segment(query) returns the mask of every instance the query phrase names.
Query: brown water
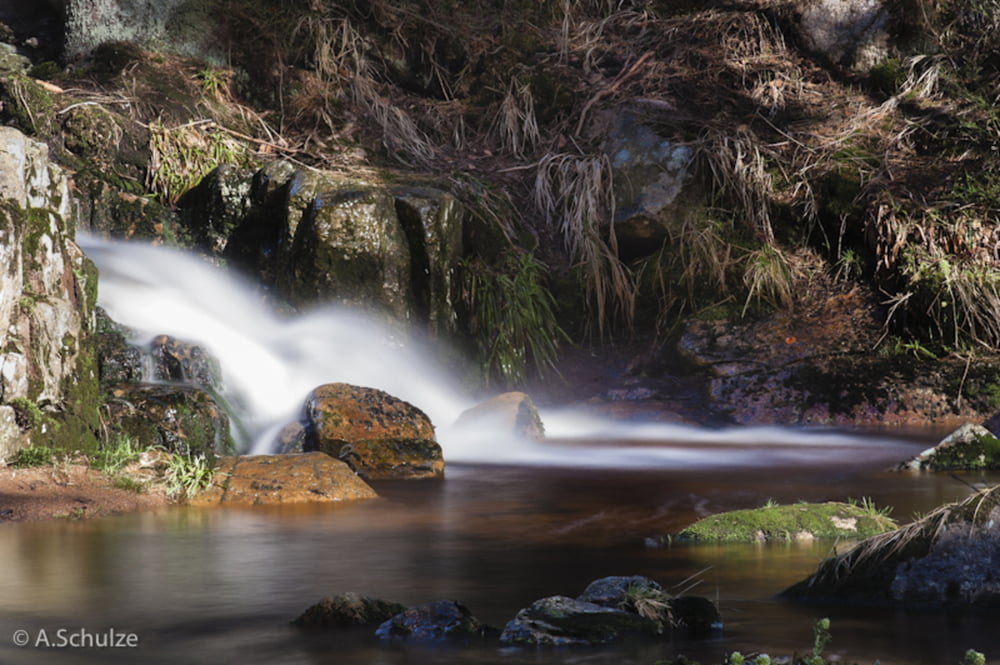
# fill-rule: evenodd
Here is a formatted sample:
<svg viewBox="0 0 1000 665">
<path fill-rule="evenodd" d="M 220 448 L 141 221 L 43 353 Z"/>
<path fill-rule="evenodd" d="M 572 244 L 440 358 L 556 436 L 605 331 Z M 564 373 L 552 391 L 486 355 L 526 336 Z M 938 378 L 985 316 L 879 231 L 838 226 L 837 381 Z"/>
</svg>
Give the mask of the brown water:
<svg viewBox="0 0 1000 665">
<path fill-rule="evenodd" d="M 735 649 L 785 655 L 810 649 L 813 620 L 826 615 L 833 621 L 830 651 L 850 662 L 910 665 L 957 663 L 968 647 L 1000 657 L 1000 638 L 995 615 L 959 615 L 801 606 L 774 599 L 774 594 L 808 574 L 831 551 L 832 543 L 649 548 L 643 538 L 678 530 L 704 514 L 762 505 L 769 498 L 782 502 L 872 497 L 878 505 L 892 505 L 899 520 L 968 495 L 972 489 L 949 476 L 886 474 L 881 469 L 920 450 L 927 443 L 856 438 L 848 445 L 799 450 L 794 444 L 753 447 L 757 467 L 735 466 L 725 460 L 745 461 L 746 447 L 672 443 L 669 452 L 686 455 L 686 468 L 643 470 L 451 465 L 444 481 L 379 485 L 383 500 L 346 505 L 288 509 L 177 509 L 89 521 L 4 525 L 0 534 L 0 663 L 239 663 L 323 665 L 630 663 L 648 665 L 681 652 L 710 662 Z M 446 597 L 464 602 L 480 619 L 499 626 L 536 598 L 554 594 L 577 596 L 593 578 L 643 573 L 670 587 L 693 575 L 701 582 L 693 591 L 718 601 L 726 626 L 721 636 L 709 640 L 660 644 L 633 644 L 607 649 L 505 650 L 494 644 L 468 649 L 379 646 L 365 629 L 307 636 L 287 623 L 325 594 L 352 591 L 411 604 Z M 60 629 L 137 634 L 138 649 L 16 648 L 11 637 L 17 629 L 27 630 L 33 644 L 43 629 L 52 642 Z M 1000 477 L 964 476 L 971 483 L 995 482 Z M 562 444 L 582 459 L 589 447 Z"/>
</svg>

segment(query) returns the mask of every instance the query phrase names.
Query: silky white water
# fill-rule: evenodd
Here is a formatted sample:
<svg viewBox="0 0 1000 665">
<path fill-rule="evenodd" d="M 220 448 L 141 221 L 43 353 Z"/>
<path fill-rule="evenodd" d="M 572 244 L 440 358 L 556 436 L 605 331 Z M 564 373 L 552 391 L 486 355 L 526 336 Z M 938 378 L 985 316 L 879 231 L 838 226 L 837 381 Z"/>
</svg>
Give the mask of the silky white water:
<svg viewBox="0 0 1000 665">
<path fill-rule="evenodd" d="M 144 345 L 160 333 L 203 346 L 221 364 L 225 396 L 247 439 L 240 442 L 241 451 L 258 454 L 273 451 L 278 430 L 298 418 L 308 393 L 322 383 L 343 382 L 381 389 L 422 409 L 435 425 L 446 461 L 588 467 L 676 467 L 759 466 L 781 463 L 821 463 L 846 454 L 861 441 L 849 433 L 774 427 L 747 427 L 712 429 L 665 423 L 613 421 L 576 409 L 542 411 L 547 437 L 562 443 L 538 443 L 516 439 L 488 424 L 477 429 L 451 428 L 459 414 L 474 403 L 436 363 L 433 352 L 361 312 L 327 306 L 293 318 L 280 317 L 265 304 L 257 289 L 192 253 L 140 243 L 110 242 L 81 235 L 79 244 L 100 269 L 99 302 L 113 319 L 135 331 L 135 344 Z M 886 440 L 885 446 L 908 446 L 902 441 Z"/>
</svg>

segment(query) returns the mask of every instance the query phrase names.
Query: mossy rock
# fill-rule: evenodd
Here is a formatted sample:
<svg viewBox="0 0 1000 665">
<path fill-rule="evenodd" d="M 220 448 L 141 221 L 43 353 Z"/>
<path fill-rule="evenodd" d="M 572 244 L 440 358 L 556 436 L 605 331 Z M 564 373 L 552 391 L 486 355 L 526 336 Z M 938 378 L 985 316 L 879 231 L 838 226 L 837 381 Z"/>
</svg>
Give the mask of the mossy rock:
<svg viewBox="0 0 1000 665">
<path fill-rule="evenodd" d="M 789 505 L 769 505 L 761 508 L 726 512 L 703 519 L 681 531 L 675 538 L 682 541 L 718 542 L 725 543 L 782 541 L 824 539 L 842 539 L 857 540 L 896 529 L 896 524 L 892 519 L 869 506 L 838 502 L 800 503 Z"/>
<path fill-rule="evenodd" d="M 12 125 L 20 129 L 26 134 L 45 139 L 52 135 L 55 125 L 55 106 L 52 96 L 33 79 L 23 74 L 9 74 L 0 77 L 0 123 Z"/>
<path fill-rule="evenodd" d="M 979 470 L 993 470 L 1000 469 L 1000 440 L 982 425 L 966 424 L 959 428 L 935 446 L 922 452 L 918 455 L 897 467 L 900 470 L 908 469 L 938 471 Z"/>
<path fill-rule="evenodd" d="M 307 609 L 293 621 L 293 625 L 308 629 L 315 628 L 342 627 L 364 625 L 378 625 L 407 610 L 405 605 L 348 592 L 325 597 Z"/>
</svg>

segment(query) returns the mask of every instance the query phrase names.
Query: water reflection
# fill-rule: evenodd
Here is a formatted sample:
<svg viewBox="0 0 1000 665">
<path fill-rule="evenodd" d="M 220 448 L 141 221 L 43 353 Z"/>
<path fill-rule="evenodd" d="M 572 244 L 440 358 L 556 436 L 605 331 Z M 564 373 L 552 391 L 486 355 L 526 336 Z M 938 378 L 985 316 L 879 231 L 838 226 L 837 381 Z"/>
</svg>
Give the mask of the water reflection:
<svg viewBox="0 0 1000 665">
<path fill-rule="evenodd" d="M 691 468 L 679 470 L 560 469 L 505 466 L 451 466 L 444 482 L 380 484 L 382 500 L 354 504 L 265 509 L 176 509 L 90 521 L 7 525 L 0 532 L 0 610 L 6 630 L 88 626 L 137 632 L 142 648 L 132 652 L 18 649 L 0 639 L 0 661 L 23 663 L 210 663 L 226 662 L 312 664 L 375 663 L 652 663 L 679 650 L 707 661 L 735 648 L 784 653 L 809 649 L 812 619 L 825 614 L 834 619 L 834 649 L 852 660 L 917 664 L 956 662 L 967 647 L 1000 652 L 1000 643 L 978 615 L 945 621 L 931 615 L 802 607 L 773 600 L 773 594 L 808 574 L 831 550 L 832 543 L 647 548 L 643 538 L 675 531 L 705 514 L 762 505 L 768 498 L 783 502 L 872 497 L 878 505 L 894 505 L 898 519 L 968 495 L 972 489 L 946 476 L 883 474 L 885 451 L 860 447 L 837 463 L 768 469 Z M 637 644 L 596 651 L 440 650 L 383 648 L 373 643 L 368 630 L 304 637 L 287 622 L 325 594 L 352 591 L 406 603 L 449 597 L 466 603 L 480 619 L 499 626 L 534 599 L 551 594 L 578 595 L 590 580 L 610 574 L 646 574 L 670 587 L 693 576 L 694 592 L 718 601 L 726 621 L 725 634 L 717 640 L 684 644 Z"/>
</svg>

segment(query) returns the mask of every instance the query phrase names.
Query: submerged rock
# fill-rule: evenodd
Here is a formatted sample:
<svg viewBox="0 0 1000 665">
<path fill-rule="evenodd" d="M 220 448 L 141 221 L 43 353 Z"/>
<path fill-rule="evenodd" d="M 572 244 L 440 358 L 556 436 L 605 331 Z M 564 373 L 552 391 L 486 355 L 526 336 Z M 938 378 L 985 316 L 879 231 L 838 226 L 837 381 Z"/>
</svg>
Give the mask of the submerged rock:
<svg viewBox="0 0 1000 665">
<path fill-rule="evenodd" d="M 958 470 L 987 470 L 1000 469 L 1000 441 L 987 429 L 981 425 L 965 424 L 950 434 L 935 446 L 924 451 L 913 458 L 898 465 L 897 470 L 929 470 L 933 471 Z"/>
<path fill-rule="evenodd" d="M 817 538 L 857 540 L 896 529 L 895 522 L 872 506 L 835 502 L 817 504 L 801 503 L 789 505 L 778 505 L 722 513 L 702 519 L 677 534 L 676 540 L 718 542 L 756 542 L 802 540 L 810 541 Z"/>
<path fill-rule="evenodd" d="M 501 394 L 468 409 L 461 413 L 455 423 L 457 429 L 486 431 L 512 435 L 518 437 L 539 440 L 544 438 L 545 431 L 543 422 L 530 396 L 522 392 L 513 391 Z"/>
<path fill-rule="evenodd" d="M 961 502 L 944 505 L 926 516 L 897 530 L 864 540 L 846 552 L 823 562 L 812 576 L 794 585 L 781 594 L 786 597 L 811 601 L 829 601 L 884 605 L 929 606 L 994 605 L 1000 602 L 1000 500 L 1000 487 L 994 487 L 977 493 Z"/>
<path fill-rule="evenodd" d="M 322 385 L 313 391 L 305 404 L 306 426 L 304 449 L 320 451 L 347 462 L 359 475 L 368 478 L 419 478 L 438 477 L 443 474 L 444 462 L 441 449 L 434 439 L 434 428 L 429 419 L 420 409 L 381 390 L 338 383 Z"/>
<path fill-rule="evenodd" d="M 242 504 L 258 505 L 333 502 L 377 498 L 377 494 L 345 464 L 321 452 L 298 454 L 225 457 L 219 459 L 211 486 L 189 502 L 195 505 Z"/>
<path fill-rule="evenodd" d="M 379 625 L 397 615 L 406 611 L 406 607 L 401 604 L 374 598 L 360 596 L 356 593 L 348 592 L 331 596 L 327 596 L 308 608 L 291 623 L 306 628 L 344 627 L 362 625 Z"/>
<path fill-rule="evenodd" d="M 159 335 L 150 342 L 149 348 L 153 363 L 152 371 L 154 380 L 193 385 L 217 389 L 221 387 L 221 370 L 217 361 L 200 345 L 183 341 L 167 335 Z"/>
<path fill-rule="evenodd" d="M 438 600 L 411 607 L 394 616 L 380 625 L 375 634 L 379 640 L 390 642 L 400 641 L 433 643 L 444 642 L 463 642 L 478 638 L 483 634 L 484 627 L 464 605 L 451 600 Z"/>
</svg>

